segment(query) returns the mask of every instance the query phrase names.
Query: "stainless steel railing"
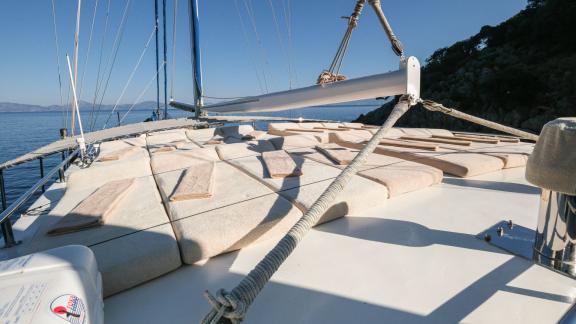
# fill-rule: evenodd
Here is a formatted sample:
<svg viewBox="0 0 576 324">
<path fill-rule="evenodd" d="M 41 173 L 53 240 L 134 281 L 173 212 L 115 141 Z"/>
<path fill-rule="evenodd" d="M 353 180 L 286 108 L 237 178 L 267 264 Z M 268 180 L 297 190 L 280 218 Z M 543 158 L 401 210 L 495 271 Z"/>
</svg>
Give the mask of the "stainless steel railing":
<svg viewBox="0 0 576 324">
<path fill-rule="evenodd" d="M 79 149 L 76 149 L 66 157 L 64 157 L 60 164 L 59 164 L 44 175 L 43 164 L 41 161 L 41 172 L 42 178 L 23 194 L 18 199 L 8 206 L 7 206 L 5 185 L 4 181 L 3 170 L 0 170 L 0 187 L 2 207 L 3 210 L 0 214 L 0 226 L 4 241 L 4 249 L 19 244 L 15 239 L 12 228 L 10 217 L 32 197 L 39 190 L 44 188 L 44 186 L 58 174 L 62 182 L 63 178 L 64 172 L 67 167 L 79 154 Z"/>
</svg>

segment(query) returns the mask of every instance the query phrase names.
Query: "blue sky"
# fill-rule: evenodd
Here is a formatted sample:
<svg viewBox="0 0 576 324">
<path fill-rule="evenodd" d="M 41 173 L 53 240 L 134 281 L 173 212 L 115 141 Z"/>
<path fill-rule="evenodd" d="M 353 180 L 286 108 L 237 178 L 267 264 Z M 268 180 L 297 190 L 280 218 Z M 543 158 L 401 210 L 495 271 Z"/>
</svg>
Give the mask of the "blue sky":
<svg viewBox="0 0 576 324">
<path fill-rule="evenodd" d="M 264 78 L 269 92 L 313 84 L 318 74 L 329 65 L 345 29 L 345 21 L 338 17 L 350 14 L 356 1 L 350 0 L 224 0 L 216 1 L 200 0 L 201 38 L 205 95 L 219 97 L 229 97 L 253 95 L 265 92 Z M 2 47 L 0 54 L 0 101 L 47 105 L 60 103 L 52 14 L 51 0 L 1 0 L 0 5 L 0 40 Z M 418 57 L 423 62 L 435 50 L 471 36 L 485 25 L 495 25 L 514 15 L 526 6 L 526 0 L 444 0 L 440 1 L 420 0 L 384 0 L 382 5 L 396 33 L 405 45 L 406 54 Z M 81 100 L 93 101 L 101 45 L 103 37 L 102 71 L 107 67 L 114 38 L 127 0 L 111 0 L 108 34 L 103 33 L 107 0 L 99 0 L 90 54 L 85 68 L 85 64 L 93 12 L 96 0 L 82 0 L 79 66 L 79 76 L 85 75 Z M 341 72 L 350 77 L 380 73 L 397 68 L 398 62 L 373 12 L 367 5 L 355 31 Z M 126 26 L 108 89 L 104 97 L 104 103 L 113 103 L 117 101 L 153 29 L 154 0 L 131 0 Z M 174 85 L 174 97 L 181 101 L 191 101 L 192 97 L 188 23 L 188 0 L 178 0 Z M 65 102 L 68 91 L 65 52 L 72 53 L 76 6 L 76 0 L 54 0 L 56 5 L 61 72 Z M 120 103 L 133 103 L 155 74 L 154 45 L 153 39 Z M 174 0 L 167 0 L 167 20 L 169 88 L 171 83 L 172 57 L 172 28 Z M 141 100 L 155 100 L 155 82 L 143 96 Z M 285 18 L 288 5 L 290 14 L 291 46 L 288 45 L 288 25 Z M 252 8 L 257 38 L 247 8 Z M 246 31 L 246 38 L 243 32 L 242 22 Z M 292 74 L 288 71 L 292 62 Z"/>
</svg>

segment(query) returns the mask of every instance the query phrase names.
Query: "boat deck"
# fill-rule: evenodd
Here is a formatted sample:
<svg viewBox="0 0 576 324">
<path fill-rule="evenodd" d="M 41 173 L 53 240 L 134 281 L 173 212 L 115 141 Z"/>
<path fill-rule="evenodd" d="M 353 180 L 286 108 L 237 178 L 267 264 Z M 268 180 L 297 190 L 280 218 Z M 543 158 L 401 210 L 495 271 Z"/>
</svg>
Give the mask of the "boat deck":
<svg viewBox="0 0 576 324">
<path fill-rule="evenodd" d="M 512 221 L 516 227 L 535 230 L 540 190 L 525 181 L 523 166 L 533 146 L 513 138 L 469 135 L 460 138 L 445 130 L 419 129 L 393 129 L 327 214 L 333 220 L 314 227 L 274 276 L 248 311 L 246 323 L 455 322 L 500 322 L 555 323 L 572 307 L 576 293 L 574 280 L 498 248 L 482 239 L 482 233 L 502 221 Z M 66 183 L 54 183 L 32 207 L 34 213 L 24 215 L 14 225 L 16 238 L 23 241 L 22 245 L 0 251 L 0 260 L 68 244 L 84 244 L 94 251 L 103 279 L 106 323 L 196 323 L 210 310 L 202 292 L 232 288 L 254 267 L 345 166 L 334 162 L 334 158 L 351 159 L 375 130 L 360 124 L 271 124 L 267 135 L 246 126 L 203 130 L 176 129 L 100 144 L 98 159 L 88 169 L 76 165 L 67 171 Z M 54 236 L 47 233 L 106 183 L 133 178 L 133 185 L 108 223 L 96 228 Z M 200 169 L 214 170 L 214 191 L 208 199 L 175 201 L 170 198 L 183 181 L 186 171 Z M 304 172 L 300 177 L 275 179 L 266 171 L 262 153 L 281 149 Z"/>
<path fill-rule="evenodd" d="M 573 304 L 576 291 L 573 279 L 551 271 L 520 257 L 514 256 L 479 239 L 475 236 L 502 220 L 511 220 L 515 223 L 533 229 L 536 224 L 539 190 L 525 182 L 523 168 L 515 168 L 466 179 L 445 176 L 442 184 L 384 201 L 381 207 L 361 215 L 351 215 L 314 228 L 277 272 L 250 309 L 246 323 L 412 323 L 427 322 L 446 323 L 457 322 L 480 323 L 508 322 L 529 323 L 556 323 Z M 105 314 L 107 323 L 183 323 L 198 322 L 210 308 L 203 296 L 203 290 L 232 289 L 273 246 L 273 242 L 266 242 L 213 258 L 199 265 L 186 266 L 153 281 L 106 299 Z"/>
</svg>

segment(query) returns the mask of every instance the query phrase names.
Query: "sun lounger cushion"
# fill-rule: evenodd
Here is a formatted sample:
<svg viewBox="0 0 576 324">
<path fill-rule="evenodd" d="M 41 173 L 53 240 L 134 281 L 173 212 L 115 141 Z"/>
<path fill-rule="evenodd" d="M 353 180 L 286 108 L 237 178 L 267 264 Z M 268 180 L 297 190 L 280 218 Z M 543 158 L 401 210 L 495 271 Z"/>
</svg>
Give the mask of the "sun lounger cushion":
<svg viewBox="0 0 576 324">
<path fill-rule="evenodd" d="M 277 150 L 283 149 L 284 150 L 289 150 L 297 148 L 313 147 L 316 145 L 322 143 L 315 136 L 309 135 L 296 135 L 294 136 L 278 137 L 269 140 Z"/>
<path fill-rule="evenodd" d="M 444 173 L 439 169 L 418 163 L 407 161 L 393 157 L 377 154 L 370 154 L 365 164 L 359 170 L 358 175 L 386 186 L 389 193 L 389 197 L 394 197 L 398 195 L 417 190 L 422 189 L 441 182 Z M 321 153 L 311 150 L 307 153 L 302 153 L 303 156 L 309 159 L 335 167 L 343 170 L 347 166 L 336 164 Z M 355 156 L 359 151 L 362 146 L 356 143 L 358 149 L 347 148 L 340 146 L 341 150 L 348 150 L 350 155 Z"/>
<path fill-rule="evenodd" d="M 253 177 L 293 203 L 303 211 L 307 210 L 341 171 L 337 169 L 305 158 L 296 154 L 290 154 L 298 167 L 302 170 L 302 176 L 279 179 L 271 178 L 260 156 L 254 156 L 226 161 Z M 359 214 L 382 203 L 382 199 L 388 196 L 386 187 L 355 175 L 346 188 L 338 197 L 319 223 L 324 222 L 350 214 Z"/>
<path fill-rule="evenodd" d="M 195 199 L 204 199 L 212 197 L 214 189 L 214 162 L 203 162 L 185 170 L 184 171 L 179 182 L 170 196 L 170 201 L 177 201 Z"/>
<path fill-rule="evenodd" d="M 276 151 L 262 152 L 262 159 L 271 178 L 277 178 L 296 177 L 302 175 L 302 171 L 300 169 L 295 163 L 289 154 L 282 150 L 278 150 Z"/>
<path fill-rule="evenodd" d="M 134 179 L 125 179 L 123 180 L 111 181 L 96 190 L 85 199 L 69 213 L 58 221 L 48 232 L 49 235 L 56 235 L 79 231 L 104 224 L 107 220 L 113 214 L 115 209 L 126 195 L 134 182 Z"/>
<path fill-rule="evenodd" d="M 206 199 L 194 200 L 170 201 L 169 197 L 177 186 L 183 174 L 183 170 L 168 171 L 155 175 L 159 187 L 167 208 L 181 251 L 183 261 L 190 264 L 222 253 L 239 249 L 256 241 L 280 237 L 298 220 L 302 213 L 285 199 L 275 194 L 271 189 L 229 164 L 222 161 L 215 161 L 214 166 L 214 187 L 212 196 Z M 182 154 L 171 157 L 175 160 L 183 159 L 176 164 L 182 165 L 186 164 L 193 168 L 195 163 L 206 163 L 198 159 L 192 159 Z M 216 148 L 204 148 L 215 152 Z"/>
<path fill-rule="evenodd" d="M 74 232 L 63 235 L 51 236 L 45 235 L 51 228 L 94 192 L 93 189 L 80 186 L 72 186 L 76 189 L 67 189 L 67 193 L 49 213 L 37 219 L 37 229 L 34 237 L 22 243 L 18 248 L 23 250 L 27 253 L 44 250 L 49 248 L 73 244 L 86 245 L 94 251 L 103 280 L 104 296 L 108 296 L 130 288 L 136 285 L 150 280 L 177 268 L 182 264 L 175 236 L 157 190 L 156 184 L 151 175 L 134 179 L 131 189 L 121 201 L 122 207 L 114 210 L 114 214 L 103 225 L 78 232 Z"/>
<path fill-rule="evenodd" d="M 123 159 L 129 156 L 137 151 L 137 147 L 126 147 L 119 149 L 106 154 L 100 154 L 100 156 L 97 160 L 98 162 L 113 161 Z"/>
<path fill-rule="evenodd" d="M 496 157 L 478 153 L 464 152 L 454 150 L 444 149 L 443 148 L 433 152 L 425 150 L 410 148 L 405 148 L 380 145 L 375 151 L 377 154 L 383 154 L 431 166 L 439 169 L 447 173 L 461 177 L 469 177 L 499 170 L 504 167 L 504 163 L 501 159 Z"/>
</svg>

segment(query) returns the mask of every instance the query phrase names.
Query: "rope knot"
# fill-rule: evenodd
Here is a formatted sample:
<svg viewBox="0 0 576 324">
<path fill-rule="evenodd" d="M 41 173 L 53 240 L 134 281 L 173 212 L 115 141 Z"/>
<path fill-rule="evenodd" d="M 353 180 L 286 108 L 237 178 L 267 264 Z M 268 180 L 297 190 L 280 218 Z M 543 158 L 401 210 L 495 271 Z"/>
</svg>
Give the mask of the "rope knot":
<svg viewBox="0 0 576 324">
<path fill-rule="evenodd" d="M 212 309 L 202 322 L 205 324 L 228 323 L 234 323 L 232 324 L 240 323 L 245 316 L 247 308 L 245 303 L 240 299 L 223 289 L 220 289 L 213 295 L 208 291 L 203 292 L 205 297 L 211 305 Z"/>
<path fill-rule="evenodd" d="M 346 76 L 328 71 L 324 70 L 319 76 L 317 80 L 317 84 L 320 85 L 346 80 Z"/>
<path fill-rule="evenodd" d="M 440 112 L 449 113 L 453 110 L 451 109 L 446 107 L 441 104 L 434 102 L 430 100 L 421 100 L 420 102 L 424 107 L 425 108 L 431 111 L 436 111 Z"/>
</svg>

